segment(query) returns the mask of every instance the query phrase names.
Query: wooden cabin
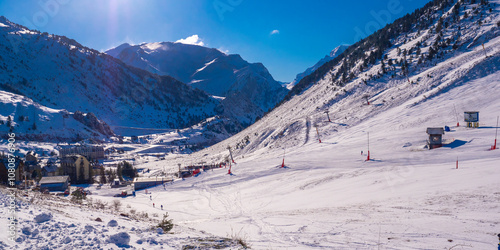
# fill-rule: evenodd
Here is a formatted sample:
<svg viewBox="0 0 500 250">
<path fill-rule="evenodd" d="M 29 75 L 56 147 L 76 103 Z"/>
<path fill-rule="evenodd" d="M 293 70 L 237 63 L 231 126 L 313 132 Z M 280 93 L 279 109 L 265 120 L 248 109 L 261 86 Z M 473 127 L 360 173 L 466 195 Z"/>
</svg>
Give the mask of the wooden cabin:
<svg viewBox="0 0 500 250">
<path fill-rule="evenodd" d="M 429 149 L 432 149 L 442 147 L 442 136 L 444 133 L 444 128 L 442 127 L 433 127 L 435 128 L 429 127 L 431 128 L 427 128 L 427 134 L 429 135 L 428 146 L 429 144 Z"/>
</svg>

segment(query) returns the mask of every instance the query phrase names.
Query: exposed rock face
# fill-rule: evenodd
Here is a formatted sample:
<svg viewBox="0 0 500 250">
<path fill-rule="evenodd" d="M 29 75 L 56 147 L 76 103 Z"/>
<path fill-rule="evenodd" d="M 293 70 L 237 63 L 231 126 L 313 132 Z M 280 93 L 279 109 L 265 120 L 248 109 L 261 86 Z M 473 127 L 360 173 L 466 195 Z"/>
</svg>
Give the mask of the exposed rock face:
<svg viewBox="0 0 500 250">
<path fill-rule="evenodd" d="M 114 133 L 109 126 L 105 122 L 101 121 L 91 112 L 84 114 L 80 111 L 76 111 L 73 115 L 73 118 L 78 121 L 90 128 L 102 134 L 107 136 L 111 136 L 115 135 Z"/>
</svg>

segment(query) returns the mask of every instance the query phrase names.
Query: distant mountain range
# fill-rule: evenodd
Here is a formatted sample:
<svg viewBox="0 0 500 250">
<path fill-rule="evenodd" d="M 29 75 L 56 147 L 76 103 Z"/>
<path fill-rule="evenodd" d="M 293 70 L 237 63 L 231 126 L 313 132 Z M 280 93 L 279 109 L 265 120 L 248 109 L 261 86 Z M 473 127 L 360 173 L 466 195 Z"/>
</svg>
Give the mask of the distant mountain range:
<svg viewBox="0 0 500 250">
<path fill-rule="evenodd" d="M 160 76 L 128 65 L 108 55 L 83 46 L 72 39 L 31 30 L 11 22 L 4 17 L 0 17 L 0 89 L 12 93 L 30 98 L 37 105 L 58 109 L 66 109 L 70 113 L 80 111 L 84 113 L 91 112 L 98 118 L 110 125 L 130 126 L 154 128 L 181 128 L 196 124 L 210 117 L 221 115 L 224 109 L 220 101 L 208 95 L 203 91 L 191 87 L 169 76 Z M 17 116 L 15 111 L 1 110 L 0 117 L 4 122 L 8 115 Z"/>
<path fill-rule="evenodd" d="M 249 63 L 236 54 L 228 55 L 216 49 L 179 43 L 164 42 L 146 43 L 138 45 L 123 44 L 105 52 L 131 66 L 143 69 L 156 74 L 170 76 L 188 84 L 192 87 L 202 90 L 211 95 L 221 97 L 225 110 L 224 115 L 235 118 L 245 127 L 277 104 L 286 95 L 287 90 L 281 86 L 281 83 L 276 81 L 261 63 Z"/>
<path fill-rule="evenodd" d="M 8 119 L 16 119 L 18 107 L 34 106 L 29 113 L 22 115 L 40 121 L 36 134 L 50 134 L 54 138 L 83 137 L 97 134 L 108 136 L 113 133 L 107 126 L 154 128 L 184 128 L 201 123 L 212 117 L 220 118 L 224 126 L 219 130 L 225 138 L 239 131 L 252 123 L 279 102 L 289 92 L 276 81 L 261 63 L 248 63 L 238 55 L 226 55 L 216 49 L 170 42 L 145 44 L 134 46 L 125 44 L 107 52 L 109 55 L 84 46 L 72 39 L 65 37 L 32 30 L 10 21 L 2 16 L 0 20 L 0 90 L 6 91 L 1 104 L 10 108 L 0 111 L 0 121 L 6 124 Z M 59 123 L 64 119 L 44 119 L 39 117 L 49 117 L 64 109 L 73 120 L 75 114 L 91 133 L 82 131 L 81 127 L 73 127 L 70 134 Z M 32 134 L 32 125 L 26 126 L 14 122 L 18 134 Z M 14 94 L 18 98 L 27 97 L 30 102 L 18 102 L 14 105 L 10 100 L 8 93 Z M 44 112 L 38 106 L 60 111 Z M 92 126 L 85 114 L 91 114 Z M 0 125 L 0 131 L 11 129 Z M 105 125 L 104 130 L 96 121 Z M 52 126 L 52 131 L 43 130 Z"/>
</svg>

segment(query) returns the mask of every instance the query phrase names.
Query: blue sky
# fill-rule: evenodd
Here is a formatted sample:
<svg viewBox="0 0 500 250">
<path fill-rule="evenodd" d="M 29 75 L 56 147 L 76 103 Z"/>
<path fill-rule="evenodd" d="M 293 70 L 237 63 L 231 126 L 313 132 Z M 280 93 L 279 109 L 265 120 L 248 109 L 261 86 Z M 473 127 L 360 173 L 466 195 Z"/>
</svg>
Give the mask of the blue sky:
<svg viewBox="0 0 500 250">
<path fill-rule="evenodd" d="M 398 0 L 318 1 L 279 0 L 273 1 L 249 0 L 140 0 L 38 0 L 34 1 L 0 0 L 0 14 L 12 21 L 35 29 L 72 38 L 84 45 L 102 51 L 117 46 L 125 42 L 136 44 L 147 42 L 176 41 L 190 37 L 187 42 L 204 44 L 204 46 L 216 48 L 226 52 L 240 54 L 248 62 L 262 62 L 277 81 L 292 81 L 296 74 L 313 65 L 339 44 L 351 44 L 381 28 L 386 24 L 425 5 L 429 0 Z"/>
</svg>

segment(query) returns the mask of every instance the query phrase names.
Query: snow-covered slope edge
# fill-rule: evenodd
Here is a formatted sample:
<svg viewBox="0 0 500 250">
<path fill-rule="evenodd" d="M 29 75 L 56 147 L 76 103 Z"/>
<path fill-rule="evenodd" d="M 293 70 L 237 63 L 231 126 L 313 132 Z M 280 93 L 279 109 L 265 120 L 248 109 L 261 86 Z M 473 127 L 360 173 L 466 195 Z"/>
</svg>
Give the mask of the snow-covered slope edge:
<svg viewBox="0 0 500 250">
<path fill-rule="evenodd" d="M 11 249 L 21 247 L 25 249 L 120 249 L 128 248 L 137 249 L 145 247 L 149 249 L 188 249 L 203 246 L 207 248 L 236 248 L 241 247 L 237 240 L 226 237 L 218 237 L 208 232 L 200 231 L 180 225 L 175 225 L 173 229 L 168 233 L 156 227 L 165 213 L 164 211 L 144 211 L 138 208 L 130 209 L 123 207 L 120 201 L 118 206 L 113 208 L 113 204 L 90 197 L 83 201 L 72 201 L 67 197 L 47 195 L 36 192 L 28 192 L 13 190 L 0 186 L 0 206 L 15 210 L 15 214 L 10 214 L 16 217 L 17 228 L 15 236 L 3 232 L 0 236 L 0 249 Z M 5 213 L 0 213 L 0 222 L 6 225 L 10 222 Z M 16 195 L 16 202 L 11 202 L 11 195 Z M 137 211 L 131 214 L 130 210 Z"/>
<path fill-rule="evenodd" d="M 72 113 L 66 110 L 62 110 L 54 109 L 42 106 L 30 99 L 22 96 L 3 91 L 0 91 L 0 132 L 2 132 L 2 139 L 7 139 L 7 134 L 9 131 L 15 133 L 17 139 L 23 139 L 33 141 L 73 141 L 85 138 L 104 139 L 114 134 L 107 124 L 99 120 L 92 113 L 84 114 L 79 111 Z"/>
</svg>

